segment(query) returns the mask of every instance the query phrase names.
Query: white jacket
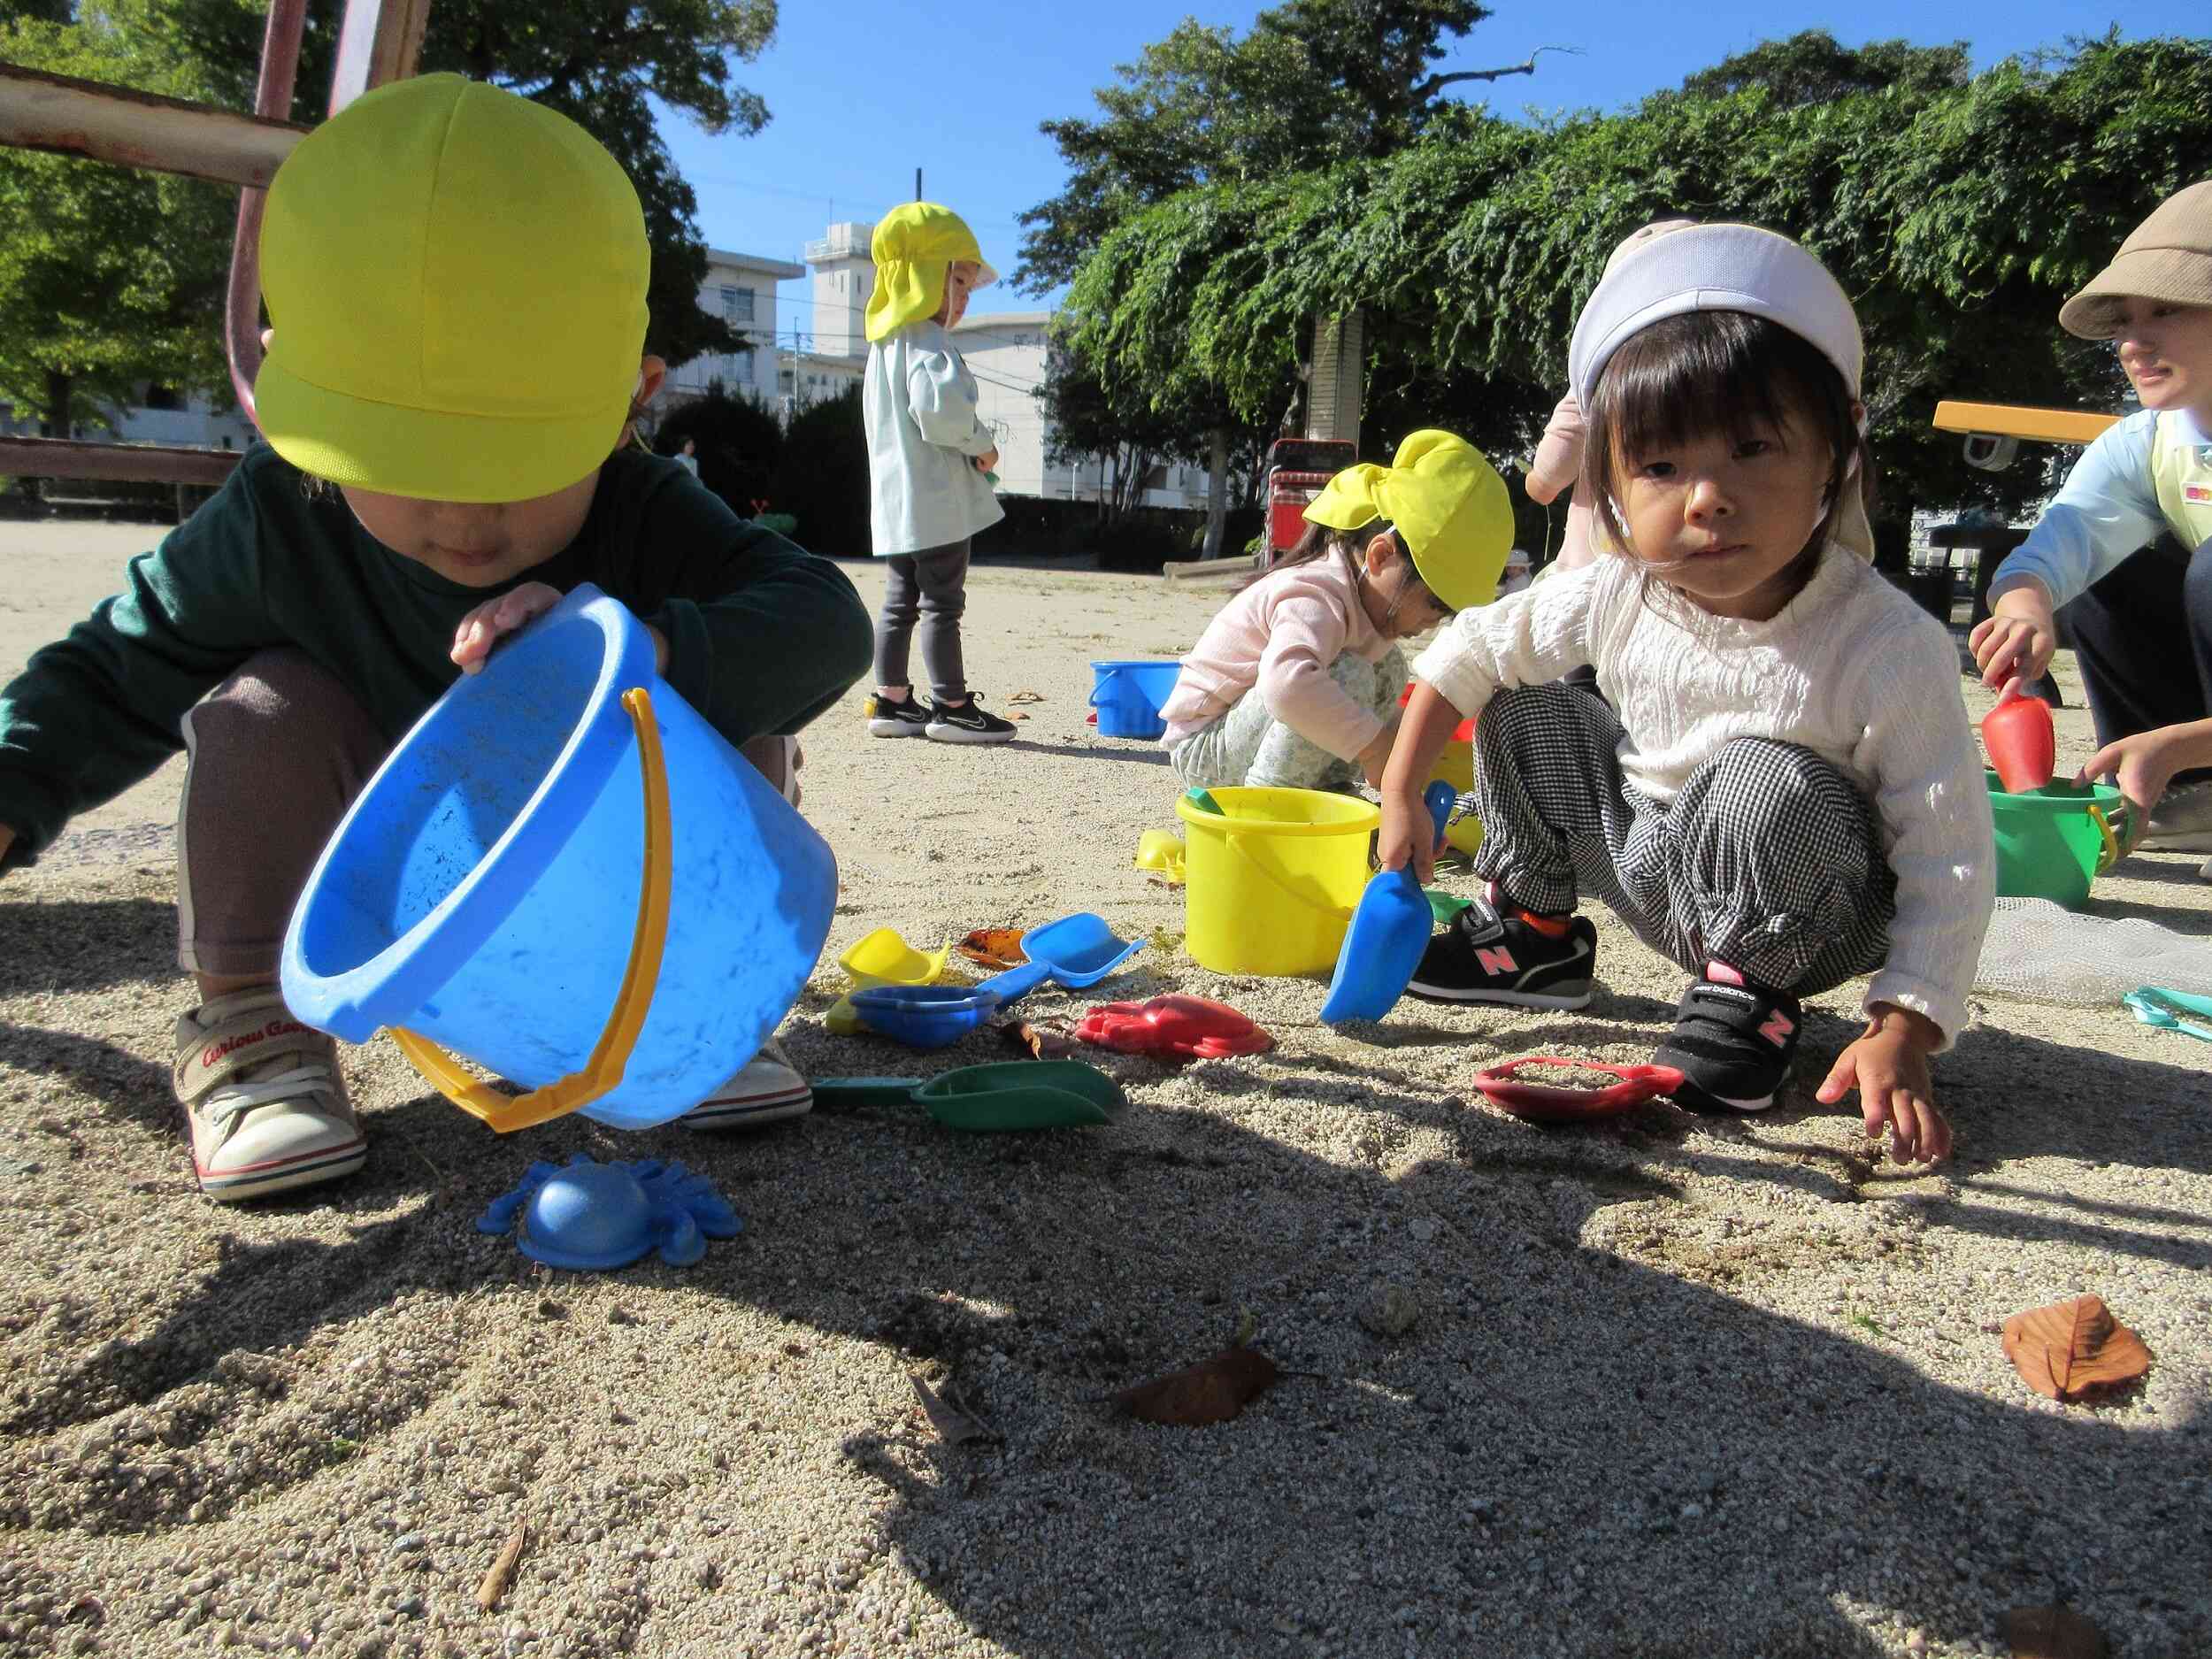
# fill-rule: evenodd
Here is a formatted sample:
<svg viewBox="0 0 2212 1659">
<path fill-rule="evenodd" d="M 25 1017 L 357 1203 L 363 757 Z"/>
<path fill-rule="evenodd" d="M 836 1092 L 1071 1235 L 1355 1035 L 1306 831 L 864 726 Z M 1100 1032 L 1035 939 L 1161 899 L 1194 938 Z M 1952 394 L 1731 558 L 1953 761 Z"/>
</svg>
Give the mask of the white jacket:
<svg viewBox="0 0 2212 1659">
<path fill-rule="evenodd" d="M 863 407 L 871 470 L 872 551 L 877 557 L 918 552 L 962 541 L 1005 517 L 989 485 L 972 462 L 995 447 L 995 438 L 977 415 L 978 388 L 941 324 L 925 319 L 871 344 L 864 384 Z"/>
</svg>

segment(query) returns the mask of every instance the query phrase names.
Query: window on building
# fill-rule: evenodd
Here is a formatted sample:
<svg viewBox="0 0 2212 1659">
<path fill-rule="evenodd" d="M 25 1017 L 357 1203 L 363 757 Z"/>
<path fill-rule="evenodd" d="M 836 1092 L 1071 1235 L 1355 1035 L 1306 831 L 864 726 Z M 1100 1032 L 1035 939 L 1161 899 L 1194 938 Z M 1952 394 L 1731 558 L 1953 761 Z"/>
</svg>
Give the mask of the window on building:
<svg viewBox="0 0 2212 1659">
<path fill-rule="evenodd" d="M 151 383 L 147 388 L 144 405 L 149 411 L 176 411 L 185 409 L 185 400 L 175 388 Z"/>
<path fill-rule="evenodd" d="M 755 320 L 756 289 L 749 287 L 723 286 L 719 290 L 724 320 L 731 324 L 749 324 Z"/>
<path fill-rule="evenodd" d="M 727 359 L 730 377 L 738 383 L 750 385 L 754 379 L 752 353 L 740 353 Z"/>
</svg>

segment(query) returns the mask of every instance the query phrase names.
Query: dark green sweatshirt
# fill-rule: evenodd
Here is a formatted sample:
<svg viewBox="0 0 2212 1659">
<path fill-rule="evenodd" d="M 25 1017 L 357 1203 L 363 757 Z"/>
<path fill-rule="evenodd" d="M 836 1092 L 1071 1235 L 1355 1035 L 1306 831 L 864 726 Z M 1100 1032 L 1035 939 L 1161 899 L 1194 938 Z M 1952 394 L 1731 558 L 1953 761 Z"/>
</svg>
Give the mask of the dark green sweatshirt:
<svg viewBox="0 0 2212 1659">
<path fill-rule="evenodd" d="M 794 732 L 835 701 L 871 664 L 872 622 L 849 580 L 835 565 L 741 519 L 673 460 L 624 449 L 605 463 L 585 523 L 571 546 L 506 585 L 465 588 L 385 549 L 363 530 L 335 490 L 308 495 L 300 472 L 257 444 L 216 496 L 127 569 L 127 586 L 58 641 L 40 650 L 0 695 L 0 820 L 17 832 L 8 864 L 33 862 L 73 815 L 108 800 L 148 775 L 181 746 L 180 721 L 187 710 L 259 649 L 297 647 L 347 686 L 394 741 L 459 674 L 449 656 L 457 623 L 472 608 L 527 580 L 566 591 L 588 580 L 623 603 L 669 640 L 667 680 L 733 743 L 764 733 Z"/>
</svg>

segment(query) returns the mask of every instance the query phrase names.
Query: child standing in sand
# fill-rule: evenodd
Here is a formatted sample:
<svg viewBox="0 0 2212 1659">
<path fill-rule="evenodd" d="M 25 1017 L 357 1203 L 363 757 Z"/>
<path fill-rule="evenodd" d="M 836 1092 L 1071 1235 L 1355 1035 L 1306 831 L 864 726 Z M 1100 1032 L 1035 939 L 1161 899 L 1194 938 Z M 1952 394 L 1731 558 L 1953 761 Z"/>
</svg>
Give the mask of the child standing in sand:
<svg viewBox="0 0 2212 1659">
<path fill-rule="evenodd" d="M 1390 467 L 1366 464 L 1340 472 L 1305 511 L 1309 529 L 1282 563 L 1229 601 L 1187 655 L 1163 713 L 1171 764 L 1185 785 L 1207 787 L 1245 785 L 1319 788 L 1379 782 L 1397 730 L 1398 700 L 1409 676 L 1397 643 L 1493 596 L 1511 545 L 1512 518 L 1505 486 L 1484 457 L 1460 437 L 1430 429 L 1408 435 Z"/>
<path fill-rule="evenodd" d="M 1800 1041 L 1802 997 L 1870 972 L 1864 1033 L 1842 1052 L 1817 1094 L 1831 1103 L 1857 1087 L 1870 1135 L 1891 1127 L 1899 1160 L 1942 1158 L 1951 1144 L 1926 1064 L 1957 1034 L 1993 900 L 1991 815 L 1947 633 L 1878 574 L 1851 532 L 1867 476 L 1859 329 L 1848 299 L 1821 265 L 1790 240 L 1748 226 L 1684 228 L 1624 257 L 1593 293 L 1572 336 L 1570 373 L 1590 429 L 1580 487 L 1595 505 L 1607 557 L 1460 619 L 1416 663 L 1417 684 L 1384 781 L 1381 863 L 1431 872 L 1419 790 L 1455 725 L 1476 715 L 1475 790 L 1486 835 L 1475 862 L 1486 895 L 1430 943 L 1410 988 L 1431 998 L 1539 1008 L 1579 1009 L 1591 1000 L 1596 933 L 1577 901 L 1602 896 L 1645 941 L 1696 975 L 1655 1057 L 1686 1075 L 1676 1100 L 1696 1109 L 1755 1112 L 1773 1105 Z M 1548 682 L 1587 663 L 1610 704 Z"/>
<path fill-rule="evenodd" d="M 2212 180 L 2193 184 L 2164 202 L 2125 240 L 2113 262 L 2061 309 L 2060 326 L 2081 338 L 2110 340 L 2143 407 L 2094 440 L 2025 542 L 2000 565 L 1990 585 L 1992 611 L 1970 640 L 1988 684 L 2039 679 L 2056 647 L 2055 611 L 2064 605 L 2101 747 L 2082 770 L 2087 777 L 2112 776 L 2128 802 L 2144 847 L 2212 852 Z M 2179 549 L 2157 540 L 2170 530 Z"/>
<path fill-rule="evenodd" d="M 1014 736 L 1014 725 L 983 710 L 966 682 L 961 633 L 972 537 L 1005 517 L 987 480 L 999 458 L 995 437 L 978 414 L 979 388 L 947 334 L 964 317 L 972 291 L 997 280 L 964 220 L 941 204 L 917 202 L 896 208 L 878 225 L 871 244 L 877 273 L 864 321 L 870 348 L 862 399 L 870 458 L 872 552 L 887 563 L 887 586 L 875 634 L 876 690 L 864 709 L 873 735 L 965 743 L 1002 743 Z M 926 708 L 913 695 L 908 657 L 918 623 L 933 695 Z"/>
<path fill-rule="evenodd" d="M 130 562 L 127 585 L 0 692 L 0 869 L 33 861 L 73 814 L 119 794 L 182 746 L 191 757 L 178 827 L 181 964 L 197 975 L 200 1002 L 177 1021 L 174 1074 L 203 1192 L 225 1202 L 333 1180 L 360 1167 L 367 1151 L 329 1039 L 289 1017 L 275 981 L 288 915 L 322 846 L 386 752 L 458 673 L 480 669 L 496 641 L 589 580 L 640 614 L 667 680 L 790 795 L 794 732 L 839 698 L 866 664 L 866 611 L 837 568 L 737 518 L 674 461 L 618 444 L 663 377 L 661 360 L 642 354 L 649 250 L 637 194 L 609 153 L 566 118 L 508 93 L 442 73 L 372 91 L 303 139 L 277 173 L 268 197 L 260 263 L 273 331 L 255 390 L 263 434 L 223 489 L 156 549 Z M 686 1120 L 707 1127 L 805 1110 L 810 1092 L 787 1066 L 766 1058 L 749 1065 Z"/>
</svg>

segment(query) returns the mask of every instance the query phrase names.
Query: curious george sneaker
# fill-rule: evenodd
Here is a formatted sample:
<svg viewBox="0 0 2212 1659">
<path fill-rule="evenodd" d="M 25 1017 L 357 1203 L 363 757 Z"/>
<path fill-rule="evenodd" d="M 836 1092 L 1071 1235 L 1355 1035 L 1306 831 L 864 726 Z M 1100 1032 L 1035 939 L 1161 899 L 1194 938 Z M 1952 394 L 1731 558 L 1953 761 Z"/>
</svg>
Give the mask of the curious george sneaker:
<svg viewBox="0 0 2212 1659">
<path fill-rule="evenodd" d="M 1801 1006 L 1793 995 L 1763 991 L 1749 986 L 1735 970 L 1717 961 L 1683 994 L 1671 1034 L 1654 1055 L 1654 1063 L 1680 1070 L 1686 1081 L 1671 1097 L 1695 1111 L 1754 1113 L 1771 1108 L 1791 1066 L 1801 1034 Z"/>
<path fill-rule="evenodd" d="M 1413 994 L 1428 999 L 1566 1010 L 1586 1007 L 1592 996 L 1596 933 L 1593 922 L 1579 915 L 1563 919 L 1555 935 L 1517 913 L 1502 913 L 1486 899 L 1476 899 L 1431 941 L 1407 988 Z"/>
<path fill-rule="evenodd" d="M 173 1083 L 188 1116 L 196 1174 L 202 1191 L 212 1200 L 234 1202 L 336 1179 L 361 1168 L 366 1147 L 342 1085 L 334 1040 L 296 1019 L 273 986 L 221 996 L 178 1019 Z"/>
<path fill-rule="evenodd" d="M 958 706 L 933 703 L 926 729 L 928 738 L 941 741 L 981 744 L 1007 741 L 1016 734 L 1013 724 L 982 709 L 979 700 L 972 695 Z"/>
</svg>

